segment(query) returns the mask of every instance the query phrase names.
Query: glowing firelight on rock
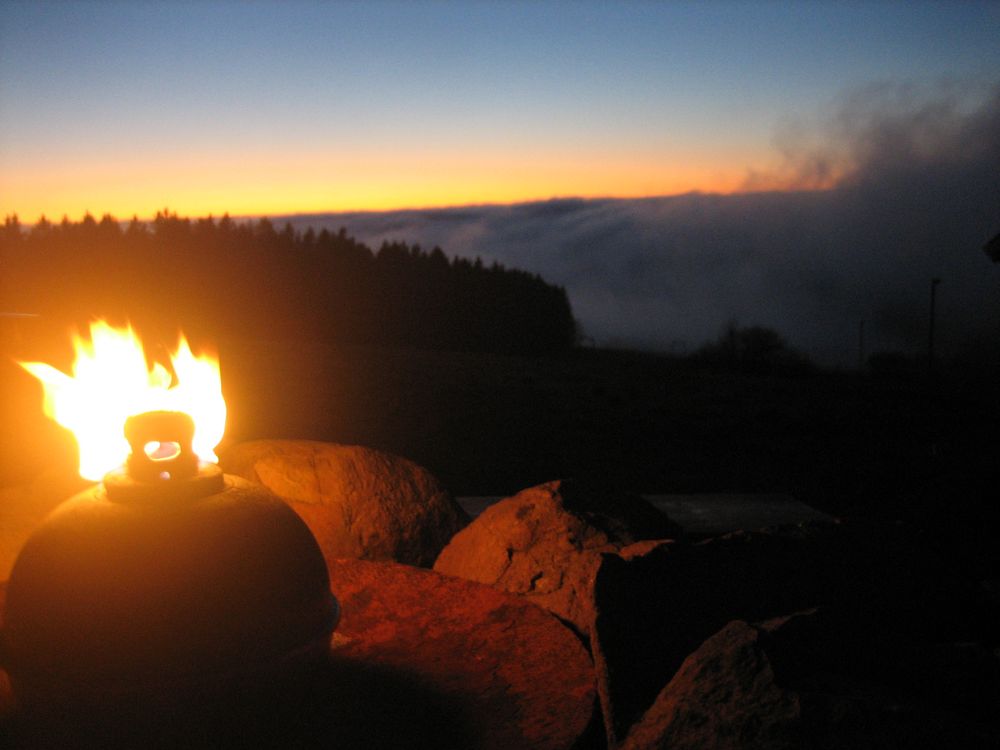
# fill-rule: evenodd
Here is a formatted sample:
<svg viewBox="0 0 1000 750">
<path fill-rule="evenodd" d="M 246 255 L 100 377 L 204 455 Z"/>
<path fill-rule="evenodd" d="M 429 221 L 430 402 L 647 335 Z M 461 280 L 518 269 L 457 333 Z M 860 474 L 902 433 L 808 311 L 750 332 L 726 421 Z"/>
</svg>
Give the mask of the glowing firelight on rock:
<svg viewBox="0 0 1000 750">
<path fill-rule="evenodd" d="M 226 418 L 226 405 L 222 395 L 218 358 L 194 355 L 185 338 L 181 335 L 176 351 L 169 355 L 175 378 L 160 362 L 148 367 L 142 345 L 131 327 L 115 328 L 103 321 L 91 323 L 89 341 L 73 335 L 75 358 L 71 376 L 45 363 L 25 362 L 18 363 L 44 384 L 44 413 L 74 434 L 79 447 L 80 476 L 95 481 L 124 464 L 131 450 L 122 430 L 127 417 L 151 411 L 181 411 L 192 417 L 195 423 L 193 450 L 201 461 L 218 462 L 214 450 L 223 437 Z M 169 448 L 155 445 L 146 447 L 152 458 L 169 452 Z"/>
</svg>

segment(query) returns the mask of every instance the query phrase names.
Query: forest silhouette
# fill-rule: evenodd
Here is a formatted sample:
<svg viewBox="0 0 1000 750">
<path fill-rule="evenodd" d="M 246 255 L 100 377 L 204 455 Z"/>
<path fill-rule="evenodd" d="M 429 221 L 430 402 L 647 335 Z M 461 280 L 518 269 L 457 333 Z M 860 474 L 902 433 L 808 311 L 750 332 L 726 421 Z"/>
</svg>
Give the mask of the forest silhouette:
<svg viewBox="0 0 1000 750">
<path fill-rule="evenodd" d="M 385 242 L 376 252 L 347 234 L 346 229 L 297 232 L 288 224 L 279 230 L 266 218 L 246 222 L 208 217 L 191 220 L 163 210 L 149 223 L 135 219 L 124 225 L 109 214 L 97 221 L 89 212 L 78 223 L 65 218 L 58 225 L 42 218 L 31 228 L 22 227 L 14 215 L 6 218 L 0 237 L 0 297 L 4 310 L 38 314 L 51 319 L 79 322 L 95 316 L 132 320 L 138 327 L 166 333 L 179 327 L 195 337 L 306 340 L 353 344 L 404 346 L 424 349 L 529 354 L 569 350 L 576 342 L 576 326 L 565 290 L 527 272 L 458 257 L 449 259 L 438 246 L 429 251 L 403 242 Z"/>
</svg>

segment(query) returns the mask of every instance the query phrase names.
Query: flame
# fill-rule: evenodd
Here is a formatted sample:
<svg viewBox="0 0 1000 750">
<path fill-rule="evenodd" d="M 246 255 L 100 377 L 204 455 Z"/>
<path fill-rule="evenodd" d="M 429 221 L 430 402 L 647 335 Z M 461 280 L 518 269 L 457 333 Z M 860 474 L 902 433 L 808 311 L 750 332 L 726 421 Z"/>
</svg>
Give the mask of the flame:
<svg viewBox="0 0 1000 750">
<path fill-rule="evenodd" d="M 46 363 L 18 362 L 22 367 L 44 384 L 44 413 L 73 433 L 79 446 L 81 477 L 96 481 L 125 462 L 131 450 L 123 431 L 125 420 L 131 416 L 154 410 L 181 411 L 191 416 L 196 424 L 192 448 L 201 461 L 218 462 L 214 450 L 223 437 L 226 418 L 226 406 L 221 389 L 221 379 L 217 357 L 194 356 L 183 334 L 170 360 L 176 379 L 173 383 L 169 370 L 159 362 L 148 368 L 142 345 L 131 327 L 116 329 L 104 321 L 96 321 L 90 325 L 90 341 L 73 334 L 75 358 L 72 377 Z"/>
</svg>

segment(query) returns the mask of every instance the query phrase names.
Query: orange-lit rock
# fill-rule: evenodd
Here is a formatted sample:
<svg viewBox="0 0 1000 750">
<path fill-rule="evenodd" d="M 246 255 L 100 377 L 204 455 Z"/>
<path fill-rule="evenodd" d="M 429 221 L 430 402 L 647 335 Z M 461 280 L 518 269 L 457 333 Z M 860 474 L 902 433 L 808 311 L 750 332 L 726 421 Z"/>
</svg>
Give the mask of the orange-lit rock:
<svg viewBox="0 0 1000 750">
<path fill-rule="evenodd" d="M 595 699 L 593 667 L 589 654 L 574 634 L 554 617 L 529 603 L 486 586 L 403 565 L 355 560 L 334 560 L 328 564 L 332 588 L 341 600 L 342 616 L 328 665 L 318 667 L 305 684 L 291 685 L 286 704 L 261 709 L 254 717 L 239 713 L 235 724 L 225 724 L 222 736 L 195 734 L 195 747 L 364 748 L 371 750 L 565 750 L 592 746 Z M 0 669 L 0 748 L 34 747 L 18 740 L 16 707 L 4 674 Z M 194 718 L 166 715 L 163 730 Z M 155 747 L 189 747 L 193 744 L 163 744 L 163 736 L 148 737 Z M 143 744 L 133 737 L 113 746 L 131 750 Z M 5 584 L 0 582 L 0 629 L 2 624 Z M 221 707 L 212 703 L 205 710 L 212 715 Z M 246 685 L 249 691 L 261 690 L 262 685 Z M 75 746 L 71 742 L 50 747 Z"/>
<path fill-rule="evenodd" d="M 328 563 L 332 589 L 337 593 L 343 612 L 333 653 L 336 682 L 329 703 L 346 703 L 330 715 L 347 711 L 345 720 L 330 727 L 342 747 L 554 750 L 592 746 L 580 741 L 591 726 L 595 697 L 592 659 L 577 637 L 552 615 L 518 598 L 482 585 L 402 565 L 342 559 Z"/>
<path fill-rule="evenodd" d="M 287 501 L 308 524 L 328 559 L 349 558 L 388 560 L 429 567 L 450 538 L 467 522 L 467 516 L 450 495 L 428 471 L 409 460 L 370 448 L 301 440 L 258 440 L 235 445 L 224 451 L 220 463 L 224 471 L 258 482 Z"/>
<path fill-rule="evenodd" d="M 501 590 L 520 595 L 552 612 L 575 627 L 582 634 L 587 634 L 593 615 L 593 581 L 603 553 L 615 553 L 640 540 L 676 537 L 680 531 L 664 515 L 640 498 L 567 481 L 554 481 L 527 489 L 489 507 L 472 523 L 453 538 L 437 559 L 433 569 L 439 572 L 491 585 Z"/>
</svg>

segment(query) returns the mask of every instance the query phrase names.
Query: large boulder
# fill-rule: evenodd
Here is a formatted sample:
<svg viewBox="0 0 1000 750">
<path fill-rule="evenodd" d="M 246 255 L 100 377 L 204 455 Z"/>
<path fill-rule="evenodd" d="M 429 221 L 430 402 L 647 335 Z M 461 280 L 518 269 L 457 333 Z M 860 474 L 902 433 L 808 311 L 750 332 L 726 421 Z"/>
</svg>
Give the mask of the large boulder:
<svg viewBox="0 0 1000 750">
<path fill-rule="evenodd" d="M 967 644 L 927 644 L 873 627 L 871 622 L 848 613 L 814 609 L 752 625 L 742 620 L 728 623 L 689 656 L 640 721 L 630 731 L 620 750 L 688 749 L 711 750 L 790 750 L 803 747 L 816 748 L 951 747 L 992 748 L 1000 737 L 998 694 L 1000 665 L 990 651 Z M 952 693 L 953 686 L 961 686 L 958 695 Z"/>
<path fill-rule="evenodd" d="M 328 565 L 332 587 L 345 613 L 336 633 L 330 672 L 332 691 L 316 696 L 322 712 L 346 718 L 331 722 L 323 747 L 368 748 L 382 747 L 489 750 L 592 748 L 588 741 L 599 733 L 594 731 L 595 696 L 592 660 L 578 638 L 550 614 L 516 597 L 483 585 L 406 566 L 341 559 Z"/>
<path fill-rule="evenodd" d="M 663 543 L 632 555 L 604 554 L 594 580 L 594 617 L 589 634 L 606 728 L 612 746 L 625 735 L 679 669 L 686 656 L 731 620 L 759 621 L 819 606 L 837 609 L 854 632 L 893 632 L 892 642 L 991 642 L 1000 627 L 1000 618 L 928 551 L 919 537 L 900 529 L 813 523 L 746 532 L 736 532 L 695 544 Z M 848 631 L 845 625 L 830 630 L 826 654 Z M 857 662 L 869 663 L 889 647 L 883 643 Z M 868 636 L 854 642 L 871 644 Z"/>
<path fill-rule="evenodd" d="M 797 695 L 778 686 L 770 662 L 758 642 L 759 632 L 744 621 L 734 621 L 710 638 L 684 661 L 679 671 L 657 697 L 655 702 L 621 745 L 621 750 L 654 750 L 661 748 L 700 750 L 792 750 L 797 747 L 797 723 L 800 717 L 800 707 Z"/>
<path fill-rule="evenodd" d="M 639 497 L 576 482 L 554 481 L 524 490 L 489 507 L 474 521 L 454 537 L 441 553 L 433 568 L 438 572 L 491 585 L 501 590 L 520 595 L 552 612 L 586 636 L 593 617 L 593 581 L 603 553 L 618 553 L 641 540 L 673 538 L 681 532 L 666 516 Z"/>
<path fill-rule="evenodd" d="M 258 482 L 289 503 L 310 527 L 327 559 L 348 558 L 395 561 L 417 566 L 429 567 L 450 538 L 468 522 L 467 515 L 435 478 L 425 469 L 409 460 L 370 448 L 301 440 L 258 440 L 233 445 L 222 453 L 220 464 L 224 471 Z"/>
<path fill-rule="evenodd" d="M 661 543 L 629 555 L 603 555 L 593 582 L 593 614 L 589 634 L 597 675 L 598 689 L 610 745 L 614 745 L 643 714 L 692 650 L 733 619 L 759 620 L 815 605 L 829 593 L 827 569 L 842 560 L 839 528 L 821 525 L 783 527 L 757 532 L 737 532 L 696 544 Z"/>
</svg>

